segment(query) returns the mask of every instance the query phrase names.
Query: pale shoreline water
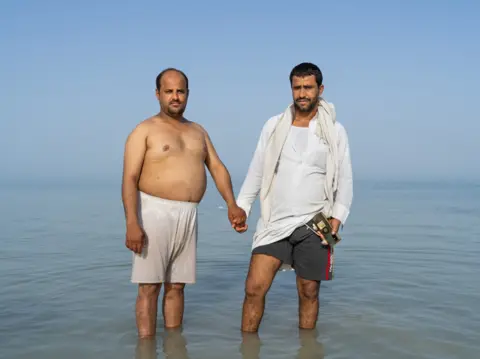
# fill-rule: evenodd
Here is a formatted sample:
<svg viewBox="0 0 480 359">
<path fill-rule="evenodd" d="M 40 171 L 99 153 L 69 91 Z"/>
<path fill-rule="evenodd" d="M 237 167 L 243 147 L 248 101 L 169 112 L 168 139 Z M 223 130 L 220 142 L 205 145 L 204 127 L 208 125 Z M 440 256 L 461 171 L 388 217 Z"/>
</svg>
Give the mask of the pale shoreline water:
<svg viewBox="0 0 480 359">
<path fill-rule="evenodd" d="M 211 183 L 207 195 L 199 208 L 200 216 L 197 284 L 187 288 L 184 332 L 165 334 L 160 324 L 155 345 L 137 345 L 133 308 L 136 288 L 130 283 L 130 255 L 123 245 L 124 228 L 119 186 L 0 186 L 1 233 L 0 270 L 0 358 L 135 358 L 321 358 L 323 352 L 326 358 L 448 358 L 475 359 L 480 351 L 480 281 L 478 277 L 480 250 L 480 186 L 475 184 L 378 182 L 357 183 L 352 213 L 343 233 L 344 240 L 337 250 L 335 281 L 322 284 L 320 297 L 321 305 L 317 337 L 297 331 L 297 307 L 294 274 L 290 272 L 279 273 L 267 299 L 266 313 L 258 337 L 249 337 L 243 347 L 239 326 L 244 282 L 255 221 L 249 221 L 250 231 L 238 236 L 229 228 L 222 202 Z M 259 214 L 255 208 L 253 219 Z"/>
</svg>

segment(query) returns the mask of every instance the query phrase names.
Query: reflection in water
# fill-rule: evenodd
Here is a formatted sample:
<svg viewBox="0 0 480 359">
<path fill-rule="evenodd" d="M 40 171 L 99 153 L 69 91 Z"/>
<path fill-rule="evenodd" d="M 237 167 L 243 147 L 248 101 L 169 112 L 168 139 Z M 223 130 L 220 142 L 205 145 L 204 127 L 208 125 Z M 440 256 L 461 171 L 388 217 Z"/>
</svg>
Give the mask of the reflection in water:
<svg viewBox="0 0 480 359">
<path fill-rule="evenodd" d="M 162 334 L 163 342 L 163 351 L 165 359 L 189 359 L 186 346 L 187 344 L 186 340 L 182 333 L 182 329 L 165 329 Z M 153 338 L 151 339 L 139 339 L 137 343 L 135 359 L 157 359 L 157 340 Z"/>
<path fill-rule="evenodd" d="M 315 330 L 299 330 L 299 336 L 300 346 L 297 353 L 296 359 L 322 359 L 325 357 L 324 353 L 324 349 L 323 345 L 317 341 L 318 332 L 315 328 Z"/>
<path fill-rule="evenodd" d="M 261 341 L 257 333 L 242 333 L 242 342 L 240 347 L 240 351 L 242 355 L 242 359 L 259 359 Z"/>
<path fill-rule="evenodd" d="M 323 345 L 317 341 L 318 331 L 316 330 L 299 330 L 299 348 L 297 352 L 296 359 L 321 359 L 325 358 Z M 243 333 L 240 351 L 242 355 L 242 359 L 261 359 L 260 354 L 260 348 L 262 343 L 257 333 Z"/>
<path fill-rule="evenodd" d="M 189 359 L 187 348 L 187 342 L 180 329 L 166 330 L 162 333 L 163 342 L 162 346 L 165 359 Z M 299 348 L 294 359 L 321 359 L 325 358 L 323 345 L 317 341 L 318 335 L 318 330 L 299 330 Z M 260 350 L 262 343 L 258 333 L 243 333 L 240 351 L 242 355 L 242 359 L 261 359 Z M 139 339 L 136 348 L 135 359 L 157 359 L 157 338 L 151 339 Z"/>
<path fill-rule="evenodd" d="M 156 338 L 152 338 L 150 339 L 138 339 L 136 348 L 135 353 L 135 359 L 155 359 L 157 358 L 156 347 Z"/>
<path fill-rule="evenodd" d="M 185 338 L 182 334 L 182 329 L 172 329 L 168 330 L 166 328 L 163 334 L 163 351 L 165 355 L 165 358 L 174 359 L 189 359 L 186 346 L 187 346 L 187 342 Z"/>
</svg>

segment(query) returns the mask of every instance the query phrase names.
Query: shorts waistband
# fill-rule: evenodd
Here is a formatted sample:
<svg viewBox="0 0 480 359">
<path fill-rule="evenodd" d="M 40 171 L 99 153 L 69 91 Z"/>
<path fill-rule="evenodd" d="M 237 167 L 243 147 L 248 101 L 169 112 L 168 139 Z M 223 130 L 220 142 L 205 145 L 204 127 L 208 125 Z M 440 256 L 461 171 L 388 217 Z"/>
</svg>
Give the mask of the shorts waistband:
<svg viewBox="0 0 480 359">
<path fill-rule="evenodd" d="M 175 207 L 180 208 L 185 208 L 192 209 L 197 208 L 199 204 L 198 202 L 194 202 L 180 201 L 167 199 L 151 195 L 141 191 L 139 191 L 140 197 L 143 200 L 151 201 L 155 203 L 164 204 Z"/>
</svg>

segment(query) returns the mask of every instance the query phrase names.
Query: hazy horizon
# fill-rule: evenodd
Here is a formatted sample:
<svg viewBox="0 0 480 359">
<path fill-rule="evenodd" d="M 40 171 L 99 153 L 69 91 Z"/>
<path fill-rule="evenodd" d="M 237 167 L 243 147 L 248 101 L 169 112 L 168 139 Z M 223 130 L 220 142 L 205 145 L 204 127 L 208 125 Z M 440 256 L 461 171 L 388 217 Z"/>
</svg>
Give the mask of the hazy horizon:
<svg viewBox="0 0 480 359">
<path fill-rule="evenodd" d="M 478 165 L 480 121 L 476 107 L 478 89 L 480 54 L 480 24 L 476 19 L 480 5 L 465 1 L 449 2 L 387 2 L 374 1 L 308 4 L 308 9 L 285 3 L 268 4 L 250 1 L 221 4 L 190 2 L 160 4 L 153 1 L 124 4 L 49 2 L 21 1 L 1 4 L 0 38 L 4 51 L 0 63 L 2 82 L 0 89 L 0 181 L 118 181 L 121 175 L 125 139 L 137 123 L 159 111 L 154 92 L 154 81 L 159 71 L 171 66 L 184 70 L 189 78 L 191 91 L 186 116 L 207 128 L 218 152 L 235 179 L 244 177 L 263 125 L 270 117 L 284 111 L 291 99 L 288 76 L 293 66 L 304 61 L 315 62 L 324 73 L 325 98 L 336 105 L 337 120 L 345 126 L 350 142 L 354 179 L 415 180 L 480 180 L 480 169 Z"/>
<path fill-rule="evenodd" d="M 64 187 L 80 187 L 84 186 L 89 187 L 93 186 L 106 187 L 116 186 L 120 188 L 122 179 L 120 173 L 117 177 L 102 178 L 88 177 L 48 178 L 42 177 L 34 178 L 14 177 L 8 178 L 4 177 L 0 177 L 0 186 L 24 186 L 28 187 L 33 186 L 45 186 L 50 187 L 55 186 Z M 480 178 L 475 176 L 457 178 L 444 176 L 446 177 L 410 177 L 412 178 L 402 177 L 381 178 L 373 177 L 354 177 L 354 184 L 355 188 L 360 185 L 369 185 L 377 183 L 383 185 L 407 185 L 410 183 L 420 185 L 424 184 L 441 185 L 469 185 L 480 186 Z M 238 193 L 245 177 L 245 174 L 231 174 L 232 181 L 235 193 Z M 208 189 L 215 189 L 215 185 L 212 177 L 207 173 L 207 181 Z"/>
</svg>

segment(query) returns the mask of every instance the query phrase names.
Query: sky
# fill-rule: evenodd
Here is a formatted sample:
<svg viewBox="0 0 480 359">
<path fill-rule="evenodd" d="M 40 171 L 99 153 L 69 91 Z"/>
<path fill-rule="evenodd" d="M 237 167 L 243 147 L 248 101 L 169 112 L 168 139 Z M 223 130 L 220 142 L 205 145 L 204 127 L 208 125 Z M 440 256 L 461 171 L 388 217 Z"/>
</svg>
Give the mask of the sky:
<svg viewBox="0 0 480 359">
<path fill-rule="evenodd" d="M 324 75 L 324 97 L 336 106 L 337 120 L 345 126 L 349 137 L 354 179 L 480 179 L 480 116 L 477 108 L 480 82 L 480 3 L 473 1 L 297 1 L 123 1 L 25 1 L 3 0 L 0 5 L 0 77 L 0 181 L 119 181 L 121 176 L 125 139 L 136 124 L 158 112 L 159 106 L 155 96 L 155 76 L 166 67 L 176 67 L 186 72 L 190 82 L 190 97 L 185 117 L 203 125 L 209 133 L 220 156 L 234 178 L 243 180 L 263 125 L 269 118 L 284 111 L 292 101 L 288 73 L 297 64 L 306 61 L 318 64 Z"/>
</svg>

